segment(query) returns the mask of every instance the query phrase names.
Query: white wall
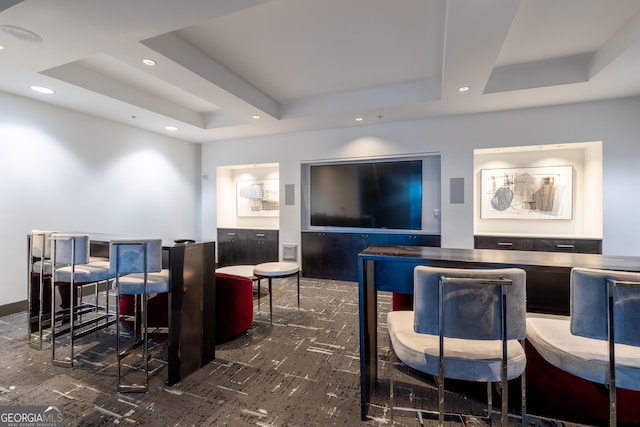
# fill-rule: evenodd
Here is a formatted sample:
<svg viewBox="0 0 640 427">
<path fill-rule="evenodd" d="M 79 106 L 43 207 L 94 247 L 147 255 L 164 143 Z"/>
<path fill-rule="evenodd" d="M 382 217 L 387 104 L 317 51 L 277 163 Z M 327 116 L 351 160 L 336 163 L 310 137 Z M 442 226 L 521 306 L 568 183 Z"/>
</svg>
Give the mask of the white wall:
<svg viewBox="0 0 640 427">
<path fill-rule="evenodd" d="M 640 224 L 635 218 L 640 210 L 640 197 L 636 196 L 640 183 L 640 97 L 626 99 L 441 118 L 385 124 L 355 126 L 335 129 L 208 143 L 203 146 L 203 172 L 215 177 L 215 167 L 236 164 L 275 162 L 280 163 L 280 183 L 296 185 L 296 202 L 294 206 L 284 206 L 280 213 L 280 238 L 282 242 L 300 242 L 300 186 L 301 162 L 381 156 L 434 153 L 441 153 L 442 195 L 441 229 L 443 247 L 458 248 L 473 248 L 474 220 L 473 192 L 474 174 L 473 149 L 480 148 L 557 144 L 588 141 L 603 141 L 603 250 L 604 254 L 640 255 Z M 202 198 L 203 238 L 216 239 L 216 192 L 214 179 L 204 183 Z M 465 195 L 463 204 L 449 204 L 449 179 L 457 177 L 464 178 Z"/>
<path fill-rule="evenodd" d="M 200 238 L 200 145 L 188 143 L 6 93 L 0 93 L 0 241 L 0 262 L 2 273 L 0 305 L 27 300 L 26 235 L 32 229 L 87 232 L 170 238 Z"/>
</svg>

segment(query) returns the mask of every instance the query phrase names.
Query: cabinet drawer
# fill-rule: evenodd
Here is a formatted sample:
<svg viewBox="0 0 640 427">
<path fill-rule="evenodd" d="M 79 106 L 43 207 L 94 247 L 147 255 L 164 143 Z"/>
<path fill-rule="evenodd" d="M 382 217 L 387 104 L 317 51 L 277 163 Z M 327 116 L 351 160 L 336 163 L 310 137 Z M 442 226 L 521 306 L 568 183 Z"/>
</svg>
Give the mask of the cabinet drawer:
<svg viewBox="0 0 640 427">
<path fill-rule="evenodd" d="M 602 254 L 601 244 L 601 240 L 587 239 L 536 239 L 534 242 L 534 251 L 558 252 L 581 253 Z"/>
<path fill-rule="evenodd" d="M 534 250 L 533 238 L 502 237 L 494 236 L 474 236 L 475 244 L 475 249 L 488 249 L 511 250 L 518 250 L 525 251 Z"/>
</svg>

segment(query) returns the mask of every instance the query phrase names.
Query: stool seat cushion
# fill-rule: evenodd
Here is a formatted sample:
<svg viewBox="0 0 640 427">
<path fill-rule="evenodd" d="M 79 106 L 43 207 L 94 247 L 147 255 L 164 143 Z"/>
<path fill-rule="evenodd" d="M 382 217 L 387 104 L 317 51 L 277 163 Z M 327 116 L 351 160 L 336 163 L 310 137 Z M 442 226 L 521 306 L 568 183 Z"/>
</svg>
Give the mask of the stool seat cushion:
<svg viewBox="0 0 640 427">
<path fill-rule="evenodd" d="M 571 321 L 569 316 L 560 316 L 536 314 L 528 314 L 527 319 L 527 339 L 544 359 L 551 364 L 561 369 L 579 377 L 602 384 L 606 383 L 609 359 L 607 341 L 579 336 L 572 334 L 570 329 Z M 616 344 L 616 387 L 633 390 L 640 390 L 640 360 L 637 347 L 621 344 Z"/>
<path fill-rule="evenodd" d="M 144 273 L 134 273 L 132 274 L 124 275 L 119 277 L 117 282 L 114 286 L 114 288 L 118 294 L 125 295 L 140 295 L 144 294 Z M 169 269 L 164 269 L 159 272 L 149 273 L 147 275 L 147 294 L 153 294 L 169 292 Z"/>
<path fill-rule="evenodd" d="M 229 339 L 242 333 L 251 327 L 253 320 L 253 282 L 250 278 L 243 276 L 238 276 L 221 273 L 216 273 L 216 341 L 221 342 Z"/>
<path fill-rule="evenodd" d="M 489 382 L 496 382 L 500 380 L 501 370 L 502 341 L 497 340 L 477 340 L 450 338 L 445 338 L 444 342 L 445 356 L 445 377 L 459 380 Z M 414 329 L 414 311 L 394 311 L 387 314 L 387 324 L 393 348 L 398 358 L 407 365 L 415 369 L 434 375 L 438 375 L 439 369 L 439 336 L 422 333 L 416 333 Z M 509 340 L 507 346 L 508 366 L 507 379 L 517 378 L 525 370 L 526 360 L 524 348 L 517 340 Z"/>
<path fill-rule="evenodd" d="M 84 264 L 79 264 L 75 265 L 74 281 L 76 284 L 97 282 L 114 278 L 114 275 L 110 271 L 109 261 L 95 261 Z M 71 266 L 66 266 L 56 269 L 55 280 L 57 282 L 71 282 L 72 272 L 73 271 Z"/>
</svg>

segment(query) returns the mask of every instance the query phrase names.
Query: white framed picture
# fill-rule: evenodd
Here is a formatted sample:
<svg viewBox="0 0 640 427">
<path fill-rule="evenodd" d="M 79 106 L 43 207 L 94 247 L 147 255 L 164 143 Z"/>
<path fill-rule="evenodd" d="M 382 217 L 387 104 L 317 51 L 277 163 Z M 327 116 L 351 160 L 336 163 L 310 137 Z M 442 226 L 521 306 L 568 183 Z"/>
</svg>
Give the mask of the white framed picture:
<svg viewBox="0 0 640 427">
<path fill-rule="evenodd" d="M 237 204 L 237 217 L 262 216 L 279 216 L 279 179 L 268 179 L 266 180 L 241 180 L 237 181 L 237 194 L 236 198 Z"/>
<path fill-rule="evenodd" d="M 571 219 L 573 204 L 573 167 L 569 165 L 561 166 L 509 168 L 499 169 L 482 169 L 481 174 L 481 204 L 480 215 L 482 219 Z"/>
</svg>

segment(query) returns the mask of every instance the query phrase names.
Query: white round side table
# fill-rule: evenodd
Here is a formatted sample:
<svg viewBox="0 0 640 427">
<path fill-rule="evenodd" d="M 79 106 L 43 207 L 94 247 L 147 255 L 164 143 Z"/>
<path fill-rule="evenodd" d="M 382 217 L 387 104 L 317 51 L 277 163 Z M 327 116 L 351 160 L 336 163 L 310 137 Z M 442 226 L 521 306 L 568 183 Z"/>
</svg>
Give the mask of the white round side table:
<svg viewBox="0 0 640 427">
<path fill-rule="evenodd" d="M 300 270 L 298 264 L 290 262 L 269 262 L 256 265 L 252 273 L 258 278 L 259 309 L 260 307 L 260 278 L 268 278 L 269 290 L 270 321 L 272 324 L 272 278 L 282 278 L 297 275 L 297 298 L 298 310 L 300 306 Z"/>
</svg>

